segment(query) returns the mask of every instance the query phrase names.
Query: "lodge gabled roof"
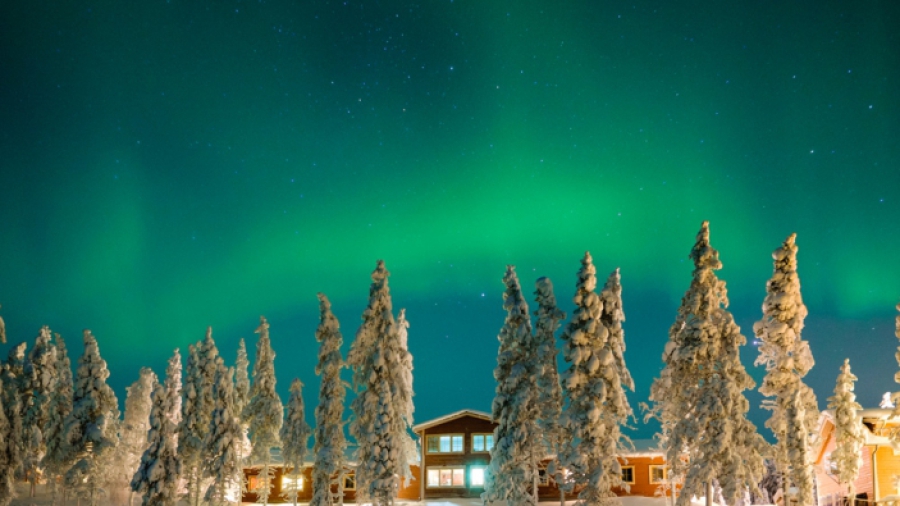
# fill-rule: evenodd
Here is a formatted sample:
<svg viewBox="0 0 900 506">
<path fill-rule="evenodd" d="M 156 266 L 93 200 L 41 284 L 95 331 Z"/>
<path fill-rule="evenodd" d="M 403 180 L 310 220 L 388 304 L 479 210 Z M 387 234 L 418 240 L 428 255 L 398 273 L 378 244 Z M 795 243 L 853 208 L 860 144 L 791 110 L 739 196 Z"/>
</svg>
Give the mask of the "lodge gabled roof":
<svg viewBox="0 0 900 506">
<path fill-rule="evenodd" d="M 485 412 L 467 409 L 464 409 L 459 411 L 452 413 L 430 420 L 418 424 L 412 427 L 414 432 L 418 433 L 424 430 L 462 417 L 469 416 L 488 421 L 492 421 L 491 415 Z"/>
</svg>

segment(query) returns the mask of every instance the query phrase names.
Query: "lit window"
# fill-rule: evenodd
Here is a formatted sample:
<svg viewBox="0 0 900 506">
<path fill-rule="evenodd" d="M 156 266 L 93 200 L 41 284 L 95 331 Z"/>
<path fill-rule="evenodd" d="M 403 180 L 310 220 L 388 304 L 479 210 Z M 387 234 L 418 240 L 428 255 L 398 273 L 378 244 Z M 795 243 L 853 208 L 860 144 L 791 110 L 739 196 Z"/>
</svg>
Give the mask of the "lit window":
<svg viewBox="0 0 900 506">
<path fill-rule="evenodd" d="M 627 484 L 635 484 L 634 475 L 634 466 L 622 466 L 622 481 Z"/>
<path fill-rule="evenodd" d="M 665 466 L 661 465 L 650 465 L 650 479 L 651 483 L 656 484 L 665 482 L 667 475 L 667 471 Z"/>
<path fill-rule="evenodd" d="M 485 468 L 478 466 L 474 466 L 470 468 L 470 487 L 483 487 L 485 478 Z"/>
<path fill-rule="evenodd" d="M 472 434 L 472 452 L 490 452 L 494 445 L 494 438 L 493 434 Z"/>
<path fill-rule="evenodd" d="M 296 490 L 301 492 L 304 488 L 304 476 L 299 476 L 295 479 L 293 475 L 283 475 L 281 480 L 281 484 L 282 490 L 291 491 Z"/>
<path fill-rule="evenodd" d="M 432 436 L 427 436 L 427 453 L 463 453 L 463 435 L 434 435 Z"/>
<path fill-rule="evenodd" d="M 351 472 L 344 475 L 343 479 L 344 483 L 343 490 L 355 490 L 356 486 L 355 473 Z"/>
<path fill-rule="evenodd" d="M 550 482 L 550 477 L 546 470 L 547 469 L 539 469 L 538 474 L 539 472 L 538 481 L 539 486 L 549 486 Z"/>
<path fill-rule="evenodd" d="M 465 468 L 461 466 L 456 467 L 442 467 L 436 468 L 430 466 L 427 470 L 427 487 L 465 487 Z"/>
</svg>

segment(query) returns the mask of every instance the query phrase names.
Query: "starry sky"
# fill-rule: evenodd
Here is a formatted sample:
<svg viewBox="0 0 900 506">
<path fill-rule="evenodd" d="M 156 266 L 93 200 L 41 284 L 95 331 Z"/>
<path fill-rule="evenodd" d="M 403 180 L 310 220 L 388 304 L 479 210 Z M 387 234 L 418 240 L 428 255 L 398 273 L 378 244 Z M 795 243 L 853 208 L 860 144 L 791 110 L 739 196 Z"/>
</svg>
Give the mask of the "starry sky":
<svg viewBox="0 0 900 506">
<path fill-rule="evenodd" d="M 317 291 L 328 294 L 343 328 L 345 354 L 361 320 L 376 259 L 386 260 L 395 309 L 406 308 L 414 363 L 417 422 L 464 408 L 490 410 L 505 265 L 514 264 L 529 298 L 536 278 L 549 275 L 568 314 L 582 254 L 591 251 L 601 279 L 620 266 L 624 291 L 626 361 L 637 381 L 631 404 L 645 401 L 691 270 L 688 254 L 702 220 L 709 220 L 736 319 L 750 339 L 772 270 L 771 252 L 792 232 L 798 233 L 800 278 L 810 314 L 804 334 L 818 362 L 807 378 L 824 409 L 844 357 L 850 357 L 861 403 L 872 408 L 894 384 L 894 306 L 900 298 L 900 34 L 900 3 L 889 1 L 710 2 L 682 0 L 617 2 L 379 1 L 38 0 L 0 3 L 0 302 L 9 337 L 0 354 L 47 325 L 67 338 L 72 355 L 81 354 L 80 330 L 93 329 L 120 399 L 143 365 L 161 372 L 172 349 L 200 340 L 209 324 L 222 354 L 232 364 L 241 336 L 253 351 L 259 314 L 269 318 L 281 396 L 294 376 L 303 379 L 309 420 L 317 395 Z M 743 362 L 757 379 L 754 347 L 746 346 Z M 751 392 L 752 419 L 762 426 L 759 394 Z M 653 428 L 636 424 L 635 437 L 650 437 Z"/>
</svg>

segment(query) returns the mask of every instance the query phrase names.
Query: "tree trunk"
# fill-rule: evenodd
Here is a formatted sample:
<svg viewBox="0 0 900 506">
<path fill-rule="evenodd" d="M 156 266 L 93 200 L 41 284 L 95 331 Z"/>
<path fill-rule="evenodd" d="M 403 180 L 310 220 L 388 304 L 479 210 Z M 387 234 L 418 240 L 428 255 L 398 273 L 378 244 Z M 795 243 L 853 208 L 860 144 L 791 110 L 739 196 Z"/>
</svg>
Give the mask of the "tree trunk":
<svg viewBox="0 0 900 506">
<path fill-rule="evenodd" d="M 705 501 L 706 506 L 712 506 L 712 498 L 713 488 L 711 480 L 710 482 L 707 482 L 706 493 L 706 503 Z"/>
</svg>

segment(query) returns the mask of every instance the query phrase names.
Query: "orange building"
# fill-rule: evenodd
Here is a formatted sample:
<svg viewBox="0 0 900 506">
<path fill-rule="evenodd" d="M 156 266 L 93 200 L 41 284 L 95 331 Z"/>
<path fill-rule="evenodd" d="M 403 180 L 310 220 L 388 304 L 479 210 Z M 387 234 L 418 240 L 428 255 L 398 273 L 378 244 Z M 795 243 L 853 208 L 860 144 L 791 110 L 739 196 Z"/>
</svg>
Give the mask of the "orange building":
<svg viewBox="0 0 900 506">
<path fill-rule="evenodd" d="M 900 477 L 900 454 L 896 453 L 889 437 L 891 431 L 900 429 L 900 420 L 891 418 L 892 409 L 865 409 L 860 412 L 866 440 L 862 449 L 862 464 L 858 478 L 855 483 L 857 498 L 870 502 L 890 500 L 898 500 L 898 490 L 894 480 Z M 820 505 L 839 504 L 847 493 L 847 486 L 838 482 L 836 468 L 829 458 L 835 447 L 835 426 L 832 411 L 824 411 L 820 417 L 818 445 L 816 449 L 815 468 L 817 483 L 817 493 Z"/>
</svg>

